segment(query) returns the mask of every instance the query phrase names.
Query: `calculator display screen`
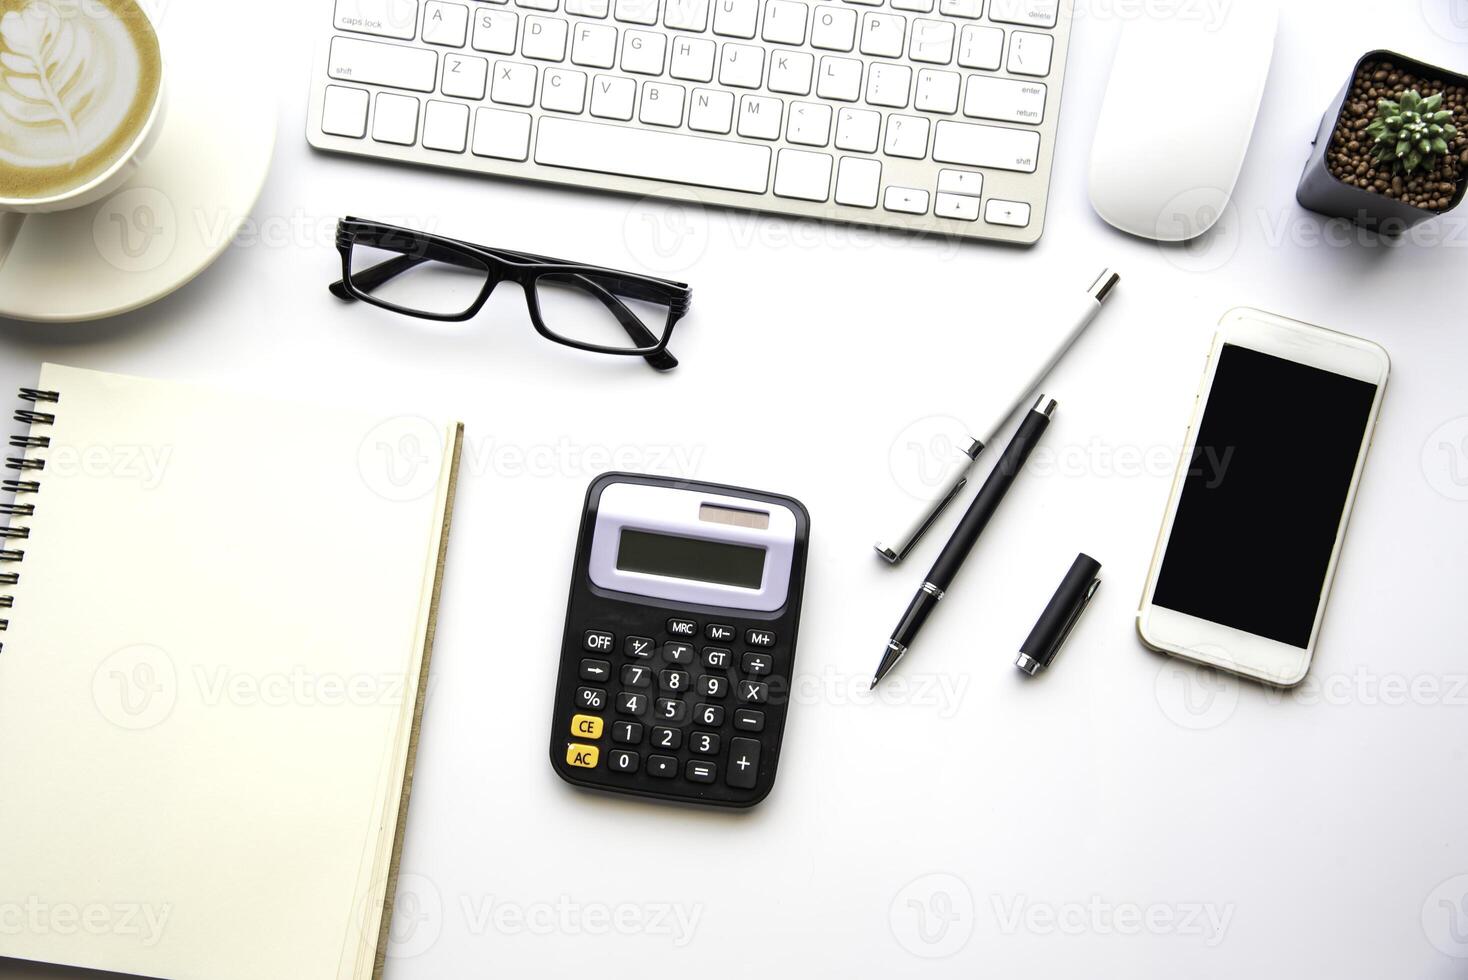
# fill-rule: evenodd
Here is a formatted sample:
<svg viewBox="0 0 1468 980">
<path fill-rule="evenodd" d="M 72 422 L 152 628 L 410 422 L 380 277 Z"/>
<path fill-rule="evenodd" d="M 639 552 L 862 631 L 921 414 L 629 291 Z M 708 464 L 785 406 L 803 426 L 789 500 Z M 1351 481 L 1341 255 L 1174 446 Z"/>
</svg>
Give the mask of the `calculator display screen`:
<svg viewBox="0 0 1468 980">
<path fill-rule="evenodd" d="M 758 590 L 762 584 L 766 555 L 765 548 L 711 541 L 624 528 L 621 531 L 616 563 L 619 570 Z"/>
</svg>

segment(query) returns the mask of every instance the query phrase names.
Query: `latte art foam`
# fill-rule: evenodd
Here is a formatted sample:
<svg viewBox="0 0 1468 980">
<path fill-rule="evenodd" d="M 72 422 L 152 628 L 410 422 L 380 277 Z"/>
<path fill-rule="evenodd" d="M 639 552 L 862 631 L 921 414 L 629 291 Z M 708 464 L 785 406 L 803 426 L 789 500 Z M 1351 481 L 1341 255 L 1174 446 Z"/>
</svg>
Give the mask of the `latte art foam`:
<svg viewBox="0 0 1468 980">
<path fill-rule="evenodd" d="M 84 185 L 105 172 L 129 151 L 151 116 L 160 85 L 161 61 L 156 34 L 134 0 L 0 0 L 0 199 L 36 199 L 61 194 Z"/>
</svg>

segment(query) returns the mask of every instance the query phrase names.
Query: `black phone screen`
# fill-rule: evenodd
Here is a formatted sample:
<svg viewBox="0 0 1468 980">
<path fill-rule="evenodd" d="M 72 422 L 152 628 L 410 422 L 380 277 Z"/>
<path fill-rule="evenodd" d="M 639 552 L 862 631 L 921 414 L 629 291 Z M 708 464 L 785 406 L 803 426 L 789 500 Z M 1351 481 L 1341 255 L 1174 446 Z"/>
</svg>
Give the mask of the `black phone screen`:
<svg viewBox="0 0 1468 980">
<path fill-rule="evenodd" d="M 1152 601 L 1156 605 L 1300 648 L 1308 646 L 1328 567 L 1376 392 L 1376 385 L 1232 344 L 1222 346 Z"/>
</svg>

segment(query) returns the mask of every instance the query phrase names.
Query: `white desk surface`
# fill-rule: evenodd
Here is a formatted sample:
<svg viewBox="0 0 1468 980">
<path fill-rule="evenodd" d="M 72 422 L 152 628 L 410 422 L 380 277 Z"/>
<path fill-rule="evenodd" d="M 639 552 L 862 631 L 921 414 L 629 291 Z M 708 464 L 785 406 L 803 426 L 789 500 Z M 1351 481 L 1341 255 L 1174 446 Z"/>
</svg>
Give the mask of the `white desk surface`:
<svg viewBox="0 0 1468 980">
<path fill-rule="evenodd" d="M 1468 334 L 1464 323 L 1468 208 L 1398 248 L 1322 237 L 1323 219 L 1296 206 L 1292 191 L 1320 116 L 1362 51 L 1383 46 L 1462 69 L 1468 61 L 1468 18 L 1448 0 L 1288 0 L 1258 131 L 1224 231 L 1196 250 L 1163 249 L 1110 232 L 1087 207 L 1085 156 L 1121 17 L 1156 5 L 1088 0 L 1076 22 L 1046 235 L 1034 250 L 907 241 L 862 230 L 489 181 L 323 156 L 308 150 L 303 134 L 310 43 L 324 22 L 320 4 L 274 0 L 268 63 L 278 85 L 281 133 L 273 172 L 246 236 L 182 293 L 120 320 L 81 326 L 3 325 L 0 383 L 31 384 L 40 360 L 360 403 L 467 422 L 467 442 L 409 829 L 390 980 L 460 976 L 748 977 L 761 972 L 823 976 L 1463 977 L 1468 965 L 1468 696 L 1462 589 L 1468 570 Z M 795 695 L 774 794 L 750 813 L 695 812 L 572 791 L 550 771 L 545 747 L 577 520 L 588 480 L 615 464 L 775 490 L 802 498 L 814 518 Z M 1132 619 L 1213 324 L 1233 305 L 1251 305 L 1376 339 L 1391 352 L 1394 370 L 1310 682 L 1292 694 L 1218 678 L 1144 651 Z M 1047 384 L 1061 406 L 1043 448 L 894 683 L 869 704 L 867 679 L 934 546 L 896 572 L 873 559 L 874 507 L 916 476 L 904 448 L 938 415 L 963 416 L 978 383 L 996 378 L 1047 292 L 1080 289 L 1107 263 L 1126 277 L 1110 308 Z M 695 287 L 694 311 L 674 335 L 681 368 L 661 377 L 639 363 L 568 352 L 535 336 L 510 288 L 473 324 L 441 328 L 334 301 L 324 287 L 337 273 L 332 223 L 346 213 L 421 224 L 470 240 L 683 277 Z M 1051 673 L 1026 683 L 1010 665 L 1018 645 L 1078 549 L 1101 559 L 1105 584 Z M 0 962 L 4 976 L 72 978 L 76 972 Z"/>
</svg>

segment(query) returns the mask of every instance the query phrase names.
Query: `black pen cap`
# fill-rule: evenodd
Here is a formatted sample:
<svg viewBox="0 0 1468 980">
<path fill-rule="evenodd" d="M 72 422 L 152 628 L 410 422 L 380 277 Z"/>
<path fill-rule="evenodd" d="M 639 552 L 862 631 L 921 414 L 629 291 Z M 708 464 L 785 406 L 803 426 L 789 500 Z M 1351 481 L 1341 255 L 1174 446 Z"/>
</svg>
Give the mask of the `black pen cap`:
<svg viewBox="0 0 1468 980">
<path fill-rule="evenodd" d="M 1099 586 L 1100 563 L 1082 552 L 1075 560 L 1022 646 L 1016 665 L 1023 672 L 1033 676 L 1050 665 Z"/>
</svg>

